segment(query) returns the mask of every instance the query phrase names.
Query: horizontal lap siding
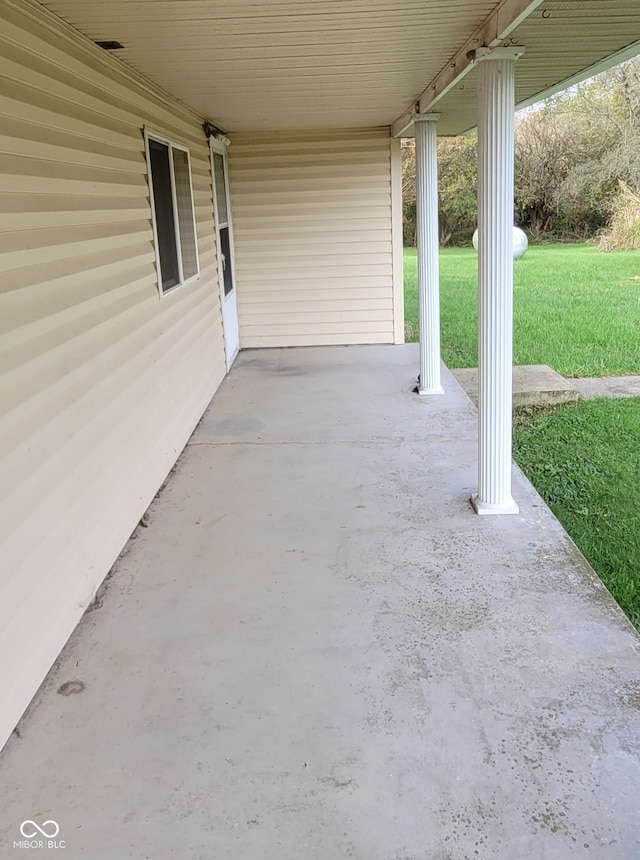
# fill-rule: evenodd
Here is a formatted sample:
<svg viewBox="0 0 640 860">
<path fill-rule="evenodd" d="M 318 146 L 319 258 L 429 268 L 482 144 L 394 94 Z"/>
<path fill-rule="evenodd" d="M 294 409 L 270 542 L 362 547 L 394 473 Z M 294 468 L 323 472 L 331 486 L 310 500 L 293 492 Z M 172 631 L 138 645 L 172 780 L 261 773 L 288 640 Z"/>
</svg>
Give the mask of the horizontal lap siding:
<svg viewBox="0 0 640 860">
<path fill-rule="evenodd" d="M 0 745 L 9 734 L 181 451 L 226 371 L 214 240 L 209 150 L 198 120 L 183 109 L 139 86 L 96 50 L 13 2 L 0 5 L 0 404 L 0 690 Z M 201 271 L 200 279 L 159 300 L 142 128 L 146 125 L 190 147 Z"/>
<path fill-rule="evenodd" d="M 277 134 L 235 134 L 229 151 L 241 344 L 245 347 L 369 343 L 391 343 L 394 339 L 394 265 L 392 239 L 391 145 L 388 129 Z"/>
</svg>

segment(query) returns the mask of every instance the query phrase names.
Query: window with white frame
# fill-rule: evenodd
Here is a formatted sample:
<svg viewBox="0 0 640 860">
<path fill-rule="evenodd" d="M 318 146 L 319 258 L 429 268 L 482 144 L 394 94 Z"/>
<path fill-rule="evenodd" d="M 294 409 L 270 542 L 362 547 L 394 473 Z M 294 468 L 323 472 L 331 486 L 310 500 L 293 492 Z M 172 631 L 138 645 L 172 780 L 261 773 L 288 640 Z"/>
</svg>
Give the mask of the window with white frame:
<svg viewBox="0 0 640 860">
<path fill-rule="evenodd" d="M 152 209 L 160 290 L 163 294 L 199 275 L 199 271 L 189 153 L 188 149 L 156 135 L 145 132 L 152 203 Z"/>
</svg>

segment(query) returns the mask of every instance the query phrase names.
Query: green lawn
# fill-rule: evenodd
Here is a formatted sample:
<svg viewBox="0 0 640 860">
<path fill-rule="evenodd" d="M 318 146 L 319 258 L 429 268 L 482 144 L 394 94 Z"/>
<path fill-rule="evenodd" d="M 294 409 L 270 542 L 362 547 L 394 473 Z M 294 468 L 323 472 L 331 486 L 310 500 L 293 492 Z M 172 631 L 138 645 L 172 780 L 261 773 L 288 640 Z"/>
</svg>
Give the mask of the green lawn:
<svg viewBox="0 0 640 860">
<path fill-rule="evenodd" d="M 523 259 L 515 263 L 514 310 L 514 364 L 547 364 L 566 376 L 597 376 L 640 373 L 640 252 L 617 252 L 603 255 L 592 245 L 543 245 L 531 247 Z M 449 367 L 477 367 L 477 256 L 474 249 L 442 249 L 440 260 L 442 357 Z M 418 340 L 417 285 L 416 249 L 406 249 L 404 253 L 406 334 L 409 341 Z"/>
<path fill-rule="evenodd" d="M 599 398 L 536 413 L 531 410 L 520 410 L 516 418 L 514 441 L 514 457 L 636 627 L 640 630 L 640 497 L 640 398 L 616 399 Z"/>
</svg>

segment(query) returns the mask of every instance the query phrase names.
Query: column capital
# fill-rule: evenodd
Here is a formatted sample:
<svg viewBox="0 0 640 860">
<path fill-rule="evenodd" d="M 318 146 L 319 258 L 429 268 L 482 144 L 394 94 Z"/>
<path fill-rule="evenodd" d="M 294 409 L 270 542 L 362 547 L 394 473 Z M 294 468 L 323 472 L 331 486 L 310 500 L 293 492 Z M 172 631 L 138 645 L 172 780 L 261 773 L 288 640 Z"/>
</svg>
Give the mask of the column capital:
<svg viewBox="0 0 640 860">
<path fill-rule="evenodd" d="M 426 122 L 424 121 L 434 122 L 438 121 L 441 116 L 441 113 L 426 113 L 422 114 L 416 113 L 413 117 L 413 122 Z"/>
<path fill-rule="evenodd" d="M 475 64 L 487 60 L 508 60 L 517 61 L 525 52 L 525 46 L 514 46 L 512 47 L 498 47 L 494 48 L 484 47 L 477 48 L 468 55 L 470 60 Z"/>
</svg>

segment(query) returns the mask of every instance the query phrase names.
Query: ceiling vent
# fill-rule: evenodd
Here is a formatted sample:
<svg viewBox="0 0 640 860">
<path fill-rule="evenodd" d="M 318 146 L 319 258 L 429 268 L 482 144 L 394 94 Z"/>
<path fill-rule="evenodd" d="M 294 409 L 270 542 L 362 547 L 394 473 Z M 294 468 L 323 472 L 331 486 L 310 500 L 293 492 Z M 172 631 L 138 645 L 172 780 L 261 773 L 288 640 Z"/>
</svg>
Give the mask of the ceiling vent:
<svg viewBox="0 0 640 860">
<path fill-rule="evenodd" d="M 113 40 L 98 40 L 94 43 L 105 50 L 110 51 L 119 50 L 125 48 L 120 42 Z"/>
</svg>

